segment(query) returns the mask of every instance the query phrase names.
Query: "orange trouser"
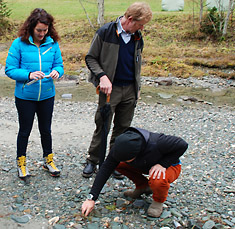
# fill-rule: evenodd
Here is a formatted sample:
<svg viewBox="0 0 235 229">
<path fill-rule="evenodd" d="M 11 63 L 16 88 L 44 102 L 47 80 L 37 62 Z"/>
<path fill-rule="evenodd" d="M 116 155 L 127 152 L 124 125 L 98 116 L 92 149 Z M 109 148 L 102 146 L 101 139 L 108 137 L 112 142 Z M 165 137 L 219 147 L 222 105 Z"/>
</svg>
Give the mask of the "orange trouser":
<svg viewBox="0 0 235 229">
<path fill-rule="evenodd" d="M 149 177 L 149 179 L 147 179 L 143 174 L 145 173 L 139 169 L 137 169 L 130 165 L 124 162 L 120 162 L 116 170 L 122 174 L 126 176 L 131 180 L 133 181 L 136 186 L 136 189 L 141 189 L 145 188 L 149 186 L 152 190 L 153 192 L 153 197 L 154 201 L 163 203 L 167 198 L 168 194 L 168 191 L 170 187 L 170 183 L 174 182 L 178 177 L 181 171 L 181 165 L 171 166 L 170 167 L 166 169 L 165 178 L 164 180 L 161 175 L 160 179 Z"/>
</svg>

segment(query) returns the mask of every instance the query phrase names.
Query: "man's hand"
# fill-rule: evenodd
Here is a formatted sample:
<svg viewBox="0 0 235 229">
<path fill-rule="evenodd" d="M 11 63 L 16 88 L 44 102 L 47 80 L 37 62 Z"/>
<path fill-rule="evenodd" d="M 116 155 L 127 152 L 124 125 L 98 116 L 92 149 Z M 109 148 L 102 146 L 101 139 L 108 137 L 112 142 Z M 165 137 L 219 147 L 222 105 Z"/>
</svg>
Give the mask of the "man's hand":
<svg viewBox="0 0 235 229">
<path fill-rule="evenodd" d="M 150 170 L 149 173 L 149 177 L 153 176 L 153 178 L 154 180 L 157 176 L 157 179 L 160 179 L 162 173 L 163 177 L 164 180 L 165 178 L 165 174 L 166 168 L 163 167 L 159 164 L 154 165 Z"/>
<path fill-rule="evenodd" d="M 109 79 L 109 78 L 105 75 L 100 78 L 100 82 L 99 87 L 100 85 L 100 91 L 101 91 L 108 96 L 109 95 L 111 94 L 112 90 L 112 84 Z"/>
<path fill-rule="evenodd" d="M 86 200 L 82 205 L 82 214 L 84 214 L 85 216 L 89 216 L 88 215 L 93 209 L 95 205 L 95 201 L 91 200 Z"/>
</svg>

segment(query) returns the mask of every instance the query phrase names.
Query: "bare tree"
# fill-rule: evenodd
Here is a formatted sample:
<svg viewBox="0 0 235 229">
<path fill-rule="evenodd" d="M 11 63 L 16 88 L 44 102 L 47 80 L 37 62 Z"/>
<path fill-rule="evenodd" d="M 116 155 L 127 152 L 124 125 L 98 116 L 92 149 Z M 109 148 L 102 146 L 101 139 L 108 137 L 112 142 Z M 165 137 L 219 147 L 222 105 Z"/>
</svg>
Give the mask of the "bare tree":
<svg viewBox="0 0 235 229">
<path fill-rule="evenodd" d="M 98 8 L 98 16 L 97 21 L 99 25 L 99 26 L 103 26 L 104 24 L 104 0 L 97 0 Z"/>
<path fill-rule="evenodd" d="M 200 25 L 202 20 L 203 14 L 203 0 L 200 0 L 200 10 L 199 21 Z"/>
<path fill-rule="evenodd" d="M 211 2 L 207 1 L 208 8 L 211 10 L 207 11 L 206 15 L 204 17 L 201 13 L 203 7 L 202 0 L 200 0 L 200 27 L 200 31 L 206 33 L 204 34 L 212 35 L 217 38 L 224 39 L 227 33 L 228 26 L 230 17 L 234 10 L 235 6 L 235 0 L 230 0 L 227 2 L 225 2 L 221 0 L 216 0 Z"/>
<path fill-rule="evenodd" d="M 198 4 L 200 8 L 199 15 L 199 24 L 201 24 L 203 17 L 204 4 L 205 0 L 192 0 L 193 16 L 193 29 L 194 31 L 195 23 L 195 4 L 197 8 Z"/>
<path fill-rule="evenodd" d="M 226 17 L 225 17 L 223 29 L 222 34 L 224 37 L 227 33 L 227 29 L 229 20 L 229 18 L 234 9 L 235 5 L 234 0 L 230 0 L 229 3 L 229 5 Z"/>
<path fill-rule="evenodd" d="M 86 15 L 91 27 L 94 29 L 95 29 L 95 28 L 92 23 L 88 15 L 84 6 L 83 5 L 81 0 L 79 0 L 80 3 Z"/>
</svg>

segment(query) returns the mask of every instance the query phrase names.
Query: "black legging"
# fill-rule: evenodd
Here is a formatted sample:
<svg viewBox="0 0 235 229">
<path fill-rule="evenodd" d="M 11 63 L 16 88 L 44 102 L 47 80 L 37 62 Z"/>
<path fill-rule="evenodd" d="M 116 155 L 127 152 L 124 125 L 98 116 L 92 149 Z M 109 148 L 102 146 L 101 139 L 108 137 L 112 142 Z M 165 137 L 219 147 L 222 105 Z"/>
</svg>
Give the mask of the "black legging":
<svg viewBox="0 0 235 229">
<path fill-rule="evenodd" d="M 15 102 L 18 113 L 19 123 L 19 130 L 17 140 L 17 158 L 21 156 L 26 156 L 26 152 L 28 143 L 28 139 L 30 135 L 32 128 L 34 120 L 35 112 L 37 115 L 38 121 L 38 125 L 41 137 L 41 142 L 43 150 L 43 157 L 47 156 L 48 154 L 52 153 L 52 145 L 51 128 L 52 116 L 54 104 L 54 97 L 41 101 L 37 101 L 23 100 L 15 97 Z"/>
</svg>

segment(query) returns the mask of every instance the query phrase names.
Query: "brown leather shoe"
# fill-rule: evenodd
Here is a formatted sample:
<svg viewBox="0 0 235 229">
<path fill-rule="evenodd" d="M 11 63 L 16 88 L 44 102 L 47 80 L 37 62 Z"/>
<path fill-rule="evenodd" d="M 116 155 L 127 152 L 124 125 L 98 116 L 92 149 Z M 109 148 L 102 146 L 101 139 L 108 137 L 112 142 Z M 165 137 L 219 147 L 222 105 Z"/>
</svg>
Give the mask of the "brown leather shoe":
<svg viewBox="0 0 235 229">
<path fill-rule="evenodd" d="M 155 217 L 160 217 L 161 213 L 162 215 L 163 207 L 163 203 L 157 202 L 153 200 L 147 211 L 148 216 Z"/>
<path fill-rule="evenodd" d="M 126 191 L 124 192 L 124 196 L 129 197 L 135 199 L 141 197 L 142 194 L 146 194 L 147 195 L 152 194 L 152 191 L 149 186 L 148 187 L 141 189 L 136 189 L 132 191 L 133 190 Z"/>
</svg>

